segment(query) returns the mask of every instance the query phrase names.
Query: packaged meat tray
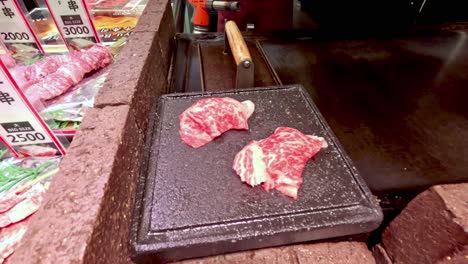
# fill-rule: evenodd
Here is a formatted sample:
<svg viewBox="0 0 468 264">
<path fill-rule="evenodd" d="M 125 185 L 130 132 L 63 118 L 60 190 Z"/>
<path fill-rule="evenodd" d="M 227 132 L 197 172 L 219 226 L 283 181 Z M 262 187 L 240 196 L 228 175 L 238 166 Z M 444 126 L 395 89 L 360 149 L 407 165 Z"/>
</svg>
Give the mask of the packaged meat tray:
<svg viewBox="0 0 468 264">
<path fill-rule="evenodd" d="M 382 213 L 380 207 L 309 96 L 302 86 L 295 85 L 224 92 L 172 94 L 160 96 L 151 117 L 138 189 L 130 239 L 133 258 L 137 263 L 163 262 L 301 242 L 370 232 L 378 227 L 382 220 Z M 329 145 L 307 163 L 302 175 L 303 181 L 296 201 L 276 191 L 265 192 L 261 187 L 253 187 L 241 182 L 232 167 L 235 155 L 249 142 L 265 138 L 272 134 L 278 127 L 290 127 L 325 139 Z M 240 101 L 251 100 L 255 105 L 255 112 L 249 117 L 249 130 L 229 130 L 202 147 L 195 149 L 182 142 L 178 132 L 180 127 L 178 116 L 198 100 L 210 97 L 230 97 Z"/>
</svg>

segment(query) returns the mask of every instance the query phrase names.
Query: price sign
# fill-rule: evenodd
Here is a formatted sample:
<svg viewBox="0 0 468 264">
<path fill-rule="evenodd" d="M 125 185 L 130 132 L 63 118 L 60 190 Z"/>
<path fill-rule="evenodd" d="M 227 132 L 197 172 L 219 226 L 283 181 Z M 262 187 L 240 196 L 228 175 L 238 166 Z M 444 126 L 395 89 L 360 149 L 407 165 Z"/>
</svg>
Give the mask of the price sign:
<svg viewBox="0 0 468 264">
<path fill-rule="evenodd" d="M 56 25 L 59 30 L 60 34 L 68 47 L 78 45 L 83 42 L 100 43 L 100 40 L 86 5 L 85 0 L 45 0 Z"/>
<path fill-rule="evenodd" d="M 63 147 L 55 136 L 36 111 L 31 105 L 10 75 L 5 66 L 0 62 L 1 69 L 0 74 L 0 136 L 15 156 L 20 156 L 20 154 L 32 156 L 39 155 L 43 156 L 60 154 L 64 155 L 65 151 Z"/>
<path fill-rule="evenodd" d="M 43 49 L 39 41 L 35 35 L 28 21 L 24 16 L 16 0 L 0 0 L 0 9 L 1 7 L 0 18 L 1 38 L 9 50 L 15 52 L 19 50 L 33 51 L 35 50 L 43 53 Z"/>
</svg>

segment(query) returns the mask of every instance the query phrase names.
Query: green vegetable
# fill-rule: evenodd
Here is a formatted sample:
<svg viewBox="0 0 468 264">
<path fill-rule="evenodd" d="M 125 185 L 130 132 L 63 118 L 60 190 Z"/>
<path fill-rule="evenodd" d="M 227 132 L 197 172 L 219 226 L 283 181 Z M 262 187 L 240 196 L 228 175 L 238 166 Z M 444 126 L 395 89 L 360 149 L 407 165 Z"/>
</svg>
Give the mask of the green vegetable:
<svg viewBox="0 0 468 264">
<path fill-rule="evenodd" d="M 51 125 L 50 124 L 50 128 L 53 129 L 67 128 L 70 123 L 69 121 L 58 121 Z M 71 121 L 73 125 L 73 129 L 78 129 L 80 124 L 80 122 L 76 121 Z"/>
<path fill-rule="evenodd" d="M 64 111 L 61 109 L 56 110 L 43 112 L 41 114 L 47 115 L 51 117 L 53 119 L 58 120 L 56 119 L 60 120 L 63 119 L 64 115 Z"/>
<path fill-rule="evenodd" d="M 19 166 L 15 165 L 9 160 L 4 161 L 0 162 L 0 193 L 9 190 L 20 182 L 34 180 L 52 165 L 53 165 L 53 162 L 48 161 L 40 165 L 35 168 L 23 168 Z"/>
</svg>

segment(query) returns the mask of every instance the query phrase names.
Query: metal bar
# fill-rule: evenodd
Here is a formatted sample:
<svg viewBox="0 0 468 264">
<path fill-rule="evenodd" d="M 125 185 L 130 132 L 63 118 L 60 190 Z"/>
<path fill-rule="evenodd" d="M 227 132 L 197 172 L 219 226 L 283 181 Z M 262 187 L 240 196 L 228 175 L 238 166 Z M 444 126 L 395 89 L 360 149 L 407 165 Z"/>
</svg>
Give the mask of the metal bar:
<svg viewBox="0 0 468 264">
<path fill-rule="evenodd" d="M 201 48 L 200 44 L 197 44 L 198 56 L 200 64 L 200 72 L 201 88 L 202 92 L 204 92 L 206 91 L 205 87 L 204 74 L 203 63 L 203 59 L 202 55 Z"/>
<path fill-rule="evenodd" d="M 175 26 L 176 32 L 181 33 L 184 31 L 184 22 L 185 12 L 186 0 L 174 0 L 173 13 L 174 14 Z"/>
<path fill-rule="evenodd" d="M 265 62 L 269 71 L 273 77 L 274 80 L 277 85 L 283 85 L 283 84 L 279 76 L 276 71 L 275 71 L 273 66 L 269 60 L 259 41 L 255 39 L 255 43 L 258 50 L 261 56 Z"/>
</svg>

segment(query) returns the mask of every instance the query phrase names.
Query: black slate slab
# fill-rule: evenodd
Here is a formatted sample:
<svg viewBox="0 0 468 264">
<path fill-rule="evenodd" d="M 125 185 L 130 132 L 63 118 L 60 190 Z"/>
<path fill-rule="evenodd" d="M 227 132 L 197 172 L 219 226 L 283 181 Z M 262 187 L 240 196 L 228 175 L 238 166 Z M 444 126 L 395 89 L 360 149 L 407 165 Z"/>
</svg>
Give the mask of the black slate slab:
<svg viewBox="0 0 468 264">
<path fill-rule="evenodd" d="M 131 242 L 134 258 L 137 262 L 168 261 L 306 241 L 368 232 L 378 227 L 382 219 L 380 208 L 307 93 L 299 84 L 290 86 L 253 89 L 229 92 L 176 94 L 166 95 L 160 97 L 147 143 L 146 156 L 143 166 L 132 229 Z M 304 182 L 299 191 L 299 198 L 295 201 L 275 191 L 266 192 L 260 187 L 253 188 L 241 182 L 232 168 L 233 157 L 250 141 L 266 138 L 279 126 L 289 126 L 300 130 L 305 133 L 324 137 L 330 146 L 309 161 L 303 173 Z M 252 100 L 256 106 L 255 112 L 249 120 L 250 131 L 229 131 L 200 149 L 192 149 L 180 140 L 178 115 L 200 98 L 212 96 L 221 97 L 227 96 L 240 100 Z"/>
</svg>

